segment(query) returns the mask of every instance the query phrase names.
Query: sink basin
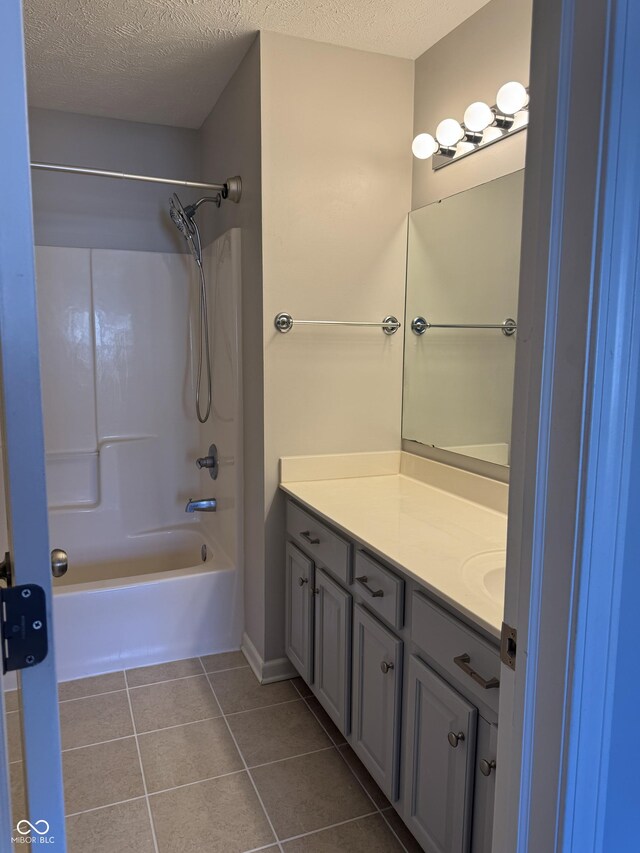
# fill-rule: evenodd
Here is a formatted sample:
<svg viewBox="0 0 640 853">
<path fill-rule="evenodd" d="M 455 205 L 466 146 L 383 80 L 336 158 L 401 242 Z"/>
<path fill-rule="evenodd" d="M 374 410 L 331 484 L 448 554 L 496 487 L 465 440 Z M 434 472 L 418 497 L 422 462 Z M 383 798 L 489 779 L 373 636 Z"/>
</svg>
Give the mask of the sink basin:
<svg viewBox="0 0 640 853">
<path fill-rule="evenodd" d="M 504 602 L 505 584 L 505 568 L 496 568 L 489 571 L 482 579 L 482 583 L 489 596 L 494 600 Z"/>
<path fill-rule="evenodd" d="M 502 605 L 504 601 L 506 554 L 506 550 L 494 550 L 480 553 L 466 560 L 462 567 L 462 575 L 464 581 L 471 591 L 489 598 L 493 603 Z"/>
</svg>

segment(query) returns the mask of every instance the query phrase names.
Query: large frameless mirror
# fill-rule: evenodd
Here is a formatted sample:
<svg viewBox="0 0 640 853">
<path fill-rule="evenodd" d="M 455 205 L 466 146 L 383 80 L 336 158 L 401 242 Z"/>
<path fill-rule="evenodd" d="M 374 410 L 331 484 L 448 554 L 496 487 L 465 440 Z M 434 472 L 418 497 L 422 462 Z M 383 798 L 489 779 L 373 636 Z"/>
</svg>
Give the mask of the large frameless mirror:
<svg viewBox="0 0 640 853">
<path fill-rule="evenodd" d="M 524 174 L 521 170 L 416 210 L 409 215 L 403 406 L 403 439 L 505 466 L 509 465 L 512 400 L 514 371 Z"/>
</svg>

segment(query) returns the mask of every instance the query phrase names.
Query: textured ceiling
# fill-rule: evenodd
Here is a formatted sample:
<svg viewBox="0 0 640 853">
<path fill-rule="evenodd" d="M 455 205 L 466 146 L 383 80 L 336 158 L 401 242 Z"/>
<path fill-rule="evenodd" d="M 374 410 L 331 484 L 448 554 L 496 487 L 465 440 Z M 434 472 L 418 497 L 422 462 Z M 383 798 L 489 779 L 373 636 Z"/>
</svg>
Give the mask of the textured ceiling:
<svg viewBox="0 0 640 853">
<path fill-rule="evenodd" d="M 488 0 L 24 0 L 30 105 L 110 117 L 196 128 L 203 122 L 247 50 L 257 30 L 262 29 L 411 59 L 415 58 L 485 4 Z"/>
</svg>

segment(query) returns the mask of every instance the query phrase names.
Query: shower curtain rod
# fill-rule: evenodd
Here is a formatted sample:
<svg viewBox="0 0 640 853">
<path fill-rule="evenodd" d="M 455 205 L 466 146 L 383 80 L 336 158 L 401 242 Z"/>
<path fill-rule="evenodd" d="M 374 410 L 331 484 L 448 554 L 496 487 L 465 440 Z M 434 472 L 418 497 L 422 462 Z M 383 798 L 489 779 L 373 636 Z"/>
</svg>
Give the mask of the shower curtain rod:
<svg viewBox="0 0 640 853">
<path fill-rule="evenodd" d="M 31 162 L 31 169 L 96 176 L 170 185 L 209 190 L 220 192 L 225 192 L 227 188 L 226 184 L 198 182 L 132 174 L 120 172 L 57 164 L 38 162 Z"/>
</svg>

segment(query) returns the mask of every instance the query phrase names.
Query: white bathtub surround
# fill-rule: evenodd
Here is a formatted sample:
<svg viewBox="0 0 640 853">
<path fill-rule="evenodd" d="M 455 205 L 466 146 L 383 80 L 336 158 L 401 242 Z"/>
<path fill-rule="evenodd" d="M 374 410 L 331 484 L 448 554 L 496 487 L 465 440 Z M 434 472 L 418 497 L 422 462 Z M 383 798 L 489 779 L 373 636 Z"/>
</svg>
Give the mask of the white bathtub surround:
<svg viewBox="0 0 640 853">
<path fill-rule="evenodd" d="M 437 596 L 495 637 L 499 637 L 503 615 L 504 577 L 507 526 L 506 503 L 508 487 L 504 484 L 401 452 L 397 471 L 338 479 L 283 481 L 280 486 L 289 494 L 374 554 L 423 583 Z M 320 458 L 315 457 L 308 467 L 312 473 L 317 471 Z M 283 470 L 288 470 L 287 461 L 283 460 Z"/>
<path fill-rule="evenodd" d="M 190 256 L 162 253 L 41 247 L 36 250 L 51 544 L 69 552 L 69 572 L 55 587 L 54 605 L 59 678 L 70 679 L 120 668 L 239 648 L 243 623 L 241 493 L 242 488 L 239 345 L 240 265 L 240 231 L 232 228 L 205 250 L 213 371 L 213 408 L 208 424 L 199 425 L 194 408 L 198 299 L 194 265 Z M 211 442 L 218 446 L 221 470 L 216 482 L 195 467 L 195 458 L 206 455 Z M 188 498 L 216 497 L 218 512 L 184 514 Z M 202 562 L 201 545 L 207 545 L 208 557 Z"/>
</svg>

